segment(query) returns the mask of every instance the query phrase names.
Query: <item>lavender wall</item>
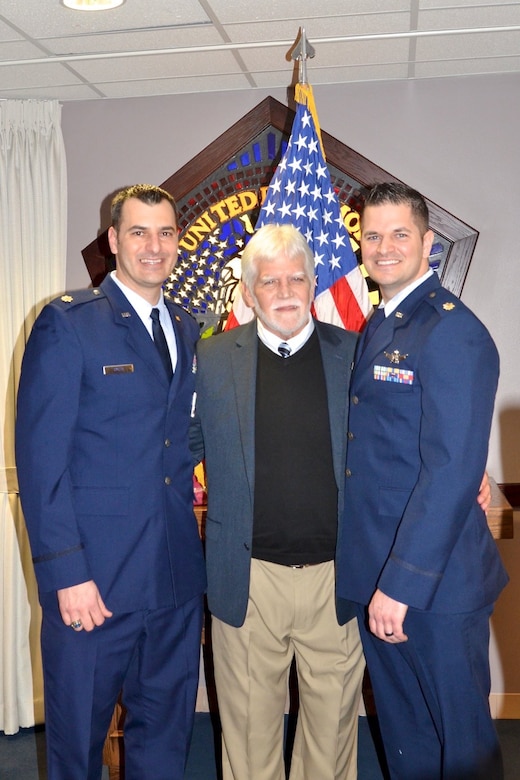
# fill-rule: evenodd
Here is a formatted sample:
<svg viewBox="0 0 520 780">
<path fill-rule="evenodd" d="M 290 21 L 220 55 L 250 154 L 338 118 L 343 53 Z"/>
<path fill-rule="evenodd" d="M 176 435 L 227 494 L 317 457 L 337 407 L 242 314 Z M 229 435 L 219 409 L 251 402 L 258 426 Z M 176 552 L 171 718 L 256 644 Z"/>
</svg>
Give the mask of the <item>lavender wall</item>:
<svg viewBox="0 0 520 780">
<path fill-rule="evenodd" d="M 498 481 L 520 482 L 520 404 L 519 339 L 520 329 L 518 233 L 520 198 L 520 157 L 517 144 L 520 137 L 520 73 L 475 77 L 314 87 L 321 127 L 389 172 L 413 186 L 480 232 L 462 297 L 491 330 L 501 354 L 502 370 L 490 446 L 489 471 Z M 286 104 L 287 91 L 252 91 L 213 93 L 151 98 L 77 102 L 63 105 L 63 125 L 68 161 L 69 192 L 67 285 L 70 289 L 90 283 L 80 252 L 107 223 L 107 200 L 116 188 L 140 181 L 160 184 L 269 94 Z M 519 540 L 500 542 L 512 579 L 496 611 L 491 657 L 497 713 L 520 718 L 520 670 L 516 661 L 520 637 L 519 620 L 511 620 L 511 609 L 520 602 Z"/>
</svg>

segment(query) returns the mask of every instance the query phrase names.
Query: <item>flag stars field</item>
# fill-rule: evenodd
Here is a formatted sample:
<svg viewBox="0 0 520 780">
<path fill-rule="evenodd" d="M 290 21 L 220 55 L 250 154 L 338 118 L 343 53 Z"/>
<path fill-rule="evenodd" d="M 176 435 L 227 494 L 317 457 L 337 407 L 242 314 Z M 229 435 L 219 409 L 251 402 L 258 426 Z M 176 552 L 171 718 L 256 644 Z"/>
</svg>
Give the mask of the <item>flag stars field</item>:
<svg viewBox="0 0 520 780">
<path fill-rule="evenodd" d="M 317 279 L 314 312 L 319 319 L 355 330 L 362 328 L 371 309 L 366 283 L 362 275 L 340 212 L 339 201 L 333 189 L 313 111 L 312 89 L 307 85 L 298 85 L 296 97 L 297 108 L 291 135 L 284 155 L 275 172 L 265 198 L 256 227 L 273 222 L 294 224 L 305 237 L 314 254 Z"/>
</svg>

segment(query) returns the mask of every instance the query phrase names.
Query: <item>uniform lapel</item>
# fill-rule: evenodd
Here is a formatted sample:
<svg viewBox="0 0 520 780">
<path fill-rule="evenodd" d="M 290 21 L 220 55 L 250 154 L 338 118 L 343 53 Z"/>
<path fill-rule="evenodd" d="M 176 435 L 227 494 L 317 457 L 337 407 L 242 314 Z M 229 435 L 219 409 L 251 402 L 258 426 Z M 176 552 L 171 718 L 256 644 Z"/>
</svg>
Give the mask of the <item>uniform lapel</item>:
<svg viewBox="0 0 520 780">
<path fill-rule="evenodd" d="M 426 296 L 436 296 L 436 290 L 441 286 L 436 274 L 433 274 L 407 296 L 387 318 L 380 325 L 365 348 L 363 335 L 360 339 L 356 355 L 356 367 L 365 367 L 375 361 L 393 341 L 398 330 L 406 325 L 417 307 Z"/>
<path fill-rule="evenodd" d="M 111 277 L 107 276 L 103 282 L 101 287 L 111 305 L 115 324 L 125 329 L 125 336 L 128 347 L 134 351 L 149 367 L 166 387 L 168 382 L 160 357 L 144 324 L 124 294 Z"/>
<path fill-rule="evenodd" d="M 170 386 L 169 393 L 170 402 L 174 397 L 179 387 L 181 377 L 185 375 L 188 365 L 189 356 L 188 351 L 188 345 L 184 333 L 183 323 L 180 316 L 176 313 L 173 305 L 166 300 L 166 306 L 171 318 L 175 335 L 177 351 L 177 363 Z M 163 368 L 163 375 L 165 374 Z"/>
<path fill-rule="evenodd" d="M 358 343 L 356 354 L 356 367 L 361 367 L 373 362 L 377 355 L 379 355 L 388 345 L 392 339 L 394 327 L 394 316 L 391 315 L 383 320 L 375 332 L 366 346 L 364 335 L 362 335 Z"/>
</svg>

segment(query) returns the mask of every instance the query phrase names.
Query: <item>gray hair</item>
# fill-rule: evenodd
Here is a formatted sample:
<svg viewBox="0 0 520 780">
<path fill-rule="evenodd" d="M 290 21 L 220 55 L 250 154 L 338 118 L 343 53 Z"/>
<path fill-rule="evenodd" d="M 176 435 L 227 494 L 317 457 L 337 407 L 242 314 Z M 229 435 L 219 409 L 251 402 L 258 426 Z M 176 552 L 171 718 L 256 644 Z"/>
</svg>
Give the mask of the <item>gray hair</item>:
<svg viewBox="0 0 520 780">
<path fill-rule="evenodd" d="M 302 256 L 304 263 L 304 271 L 313 286 L 315 279 L 315 272 L 314 255 L 305 238 L 292 224 L 267 224 L 258 229 L 246 245 L 241 258 L 241 267 L 242 281 L 250 290 L 254 287 L 258 274 L 258 263 L 263 260 L 270 261 L 283 253 L 289 260 Z"/>
</svg>

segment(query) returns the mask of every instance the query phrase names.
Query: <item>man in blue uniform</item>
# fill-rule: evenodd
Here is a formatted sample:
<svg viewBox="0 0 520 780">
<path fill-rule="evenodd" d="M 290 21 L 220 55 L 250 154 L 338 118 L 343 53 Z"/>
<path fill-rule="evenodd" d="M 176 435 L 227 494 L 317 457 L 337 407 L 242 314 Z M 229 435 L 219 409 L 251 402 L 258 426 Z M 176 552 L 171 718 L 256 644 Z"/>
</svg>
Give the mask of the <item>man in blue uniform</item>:
<svg viewBox="0 0 520 780">
<path fill-rule="evenodd" d="M 192 727 L 197 685 L 205 571 L 201 545 L 193 512 L 192 461 L 188 446 L 188 429 L 195 382 L 194 348 L 198 337 L 198 325 L 184 310 L 164 300 L 161 287 L 176 263 L 178 239 L 176 204 L 166 191 L 146 185 L 136 185 L 120 192 L 113 201 L 109 240 L 117 268 L 99 287 L 68 294 L 46 306 L 33 327 L 24 358 L 19 392 L 16 446 L 21 499 L 30 539 L 43 612 L 42 639 L 49 780 L 94 780 L 101 777 L 103 743 L 120 688 L 127 711 L 125 726 L 125 777 L 129 780 L 182 780 Z"/>
<path fill-rule="evenodd" d="M 457 298 L 441 286 L 428 261 L 433 238 L 426 203 L 418 193 L 400 184 L 376 184 L 368 193 L 362 217 L 361 255 L 370 277 L 381 286 L 382 304 L 372 323 L 381 322 L 371 335 L 368 327 L 358 342 L 351 384 L 344 520 L 338 548 L 338 594 L 357 603 L 363 646 L 372 683 L 390 775 L 396 780 L 495 780 L 502 776 L 500 750 L 489 710 L 489 620 L 496 598 L 508 580 L 482 510 L 475 499 L 485 465 L 499 366 L 497 350 L 486 328 Z"/>
</svg>

